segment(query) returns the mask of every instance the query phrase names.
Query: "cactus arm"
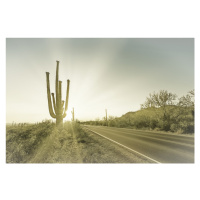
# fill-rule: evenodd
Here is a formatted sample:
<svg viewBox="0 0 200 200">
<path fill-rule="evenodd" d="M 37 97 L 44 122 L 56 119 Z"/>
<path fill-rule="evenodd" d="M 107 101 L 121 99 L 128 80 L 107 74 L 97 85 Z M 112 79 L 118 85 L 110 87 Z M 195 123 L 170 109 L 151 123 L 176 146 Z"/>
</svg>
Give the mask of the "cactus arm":
<svg viewBox="0 0 200 200">
<path fill-rule="evenodd" d="M 70 80 L 67 80 L 67 89 L 66 96 L 65 107 L 64 112 L 62 116 L 64 118 L 65 118 L 67 114 L 66 113 L 66 112 L 68 108 L 68 104 L 69 94 L 69 90 Z"/>
<path fill-rule="evenodd" d="M 67 115 L 66 112 L 64 112 L 62 116 L 63 120 Z"/>
<path fill-rule="evenodd" d="M 63 114 L 62 115 L 63 120 L 67 115 L 63 107 L 64 105 L 64 101 L 62 101 L 62 112 Z M 63 112 L 64 111 L 64 114 Z"/>
<path fill-rule="evenodd" d="M 59 80 L 59 74 L 58 76 L 59 72 L 59 61 L 55 61 L 57 62 L 56 71 L 56 79 L 55 83 L 56 95 L 56 104 L 57 110 L 58 112 L 59 102 L 59 83 L 58 78 Z"/>
<path fill-rule="evenodd" d="M 61 108 L 62 108 L 62 112 L 60 113 L 63 113 L 64 107 L 63 109 L 64 103 L 64 101 L 62 101 Z"/>
<path fill-rule="evenodd" d="M 62 81 L 59 81 L 59 102 L 61 105 L 62 99 Z"/>
<path fill-rule="evenodd" d="M 54 93 L 51 93 L 53 101 L 53 105 L 55 113 L 57 113 L 57 111 L 56 106 Z"/>
<path fill-rule="evenodd" d="M 60 115 L 62 115 L 62 90 L 61 92 L 62 85 L 62 81 L 59 81 L 59 83 L 58 90 L 59 88 L 58 93 L 58 102 L 57 107 L 59 116 Z"/>
<path fill-rule="evenodd" d="M 68 103 L 69 95 L 69 91 L 70 81 L 68 78 L 67 83 L 67 88 L 66 97 L 65 106 L 65 110 L 64 111 L 66 112 L 68 108 Z"/>
<path fill-rule="evenodd" d="M 56 115 L 54 114 L 51 101 L 50 88 L 49 76 L 49 72 L 46 72 L 46 76 L 47 86 L 47 92 L 48 104 L 50 116 L 53 118 L 56 118 Z"/>
</svg>

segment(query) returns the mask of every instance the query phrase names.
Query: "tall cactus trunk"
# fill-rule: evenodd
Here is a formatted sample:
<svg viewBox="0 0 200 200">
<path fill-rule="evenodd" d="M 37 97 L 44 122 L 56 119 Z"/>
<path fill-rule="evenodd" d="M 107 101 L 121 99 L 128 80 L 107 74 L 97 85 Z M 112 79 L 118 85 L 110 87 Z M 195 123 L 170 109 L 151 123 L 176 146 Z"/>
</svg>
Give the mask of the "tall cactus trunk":
<svg viewBox="0 0 200 200">
<path fill-rule="evenodd" d="M 63 120 L 62 116 L 57 116 L 56 119 L 56 125 L 57 127 L 61 127 L 63 124 Z"/>
<path fill-rule="evenodd" d="M 63 118 L 67 117 L 66 116 L 66 112 L 68 108 L 69 90 L 70 80 L 67 80 L 67 89 L 66 96 L 65 109 L 64 106 L 64 101 L 62 101 L 62 81 L 59 81 L 59 61 L 55 61 L 57 62 L 56 71 L 56 82 L 55 80 L 56 99 L 53 92 L 50 96 L 50 87 L 49 76 L 49 72 L 46 72 L 47 86 L 47 94 L 49 111 L 50 115 L 52 118 L 56 118 L 56 126 L 58 127 L 62 125 L 63 125 Z M 52 107 L 51 96 L 52 95 L 53 106 Z"/>
</svg>

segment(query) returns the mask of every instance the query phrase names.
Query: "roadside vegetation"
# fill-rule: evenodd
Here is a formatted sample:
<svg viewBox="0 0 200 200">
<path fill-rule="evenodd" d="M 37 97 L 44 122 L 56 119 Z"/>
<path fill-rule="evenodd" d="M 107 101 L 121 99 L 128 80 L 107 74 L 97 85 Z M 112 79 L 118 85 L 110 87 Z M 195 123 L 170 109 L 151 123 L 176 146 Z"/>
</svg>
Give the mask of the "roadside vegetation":
<svg viewBox="0 0 200 200">
<path fill-rule="evenodd" d="M 55 123 L 47 120 L 40 123 L 32 124 L 17 124 L 7 125 L 6 130 L 6 162 L 9 163 L 136 163 L 140 162 L 141 163 L 148 162 L 136 155 L 113 143 L 89 131 L 83 127 L 77 122 L 65 122 L 62 128 L 57 128 Z"/>
<path fill-rule="evenodd" d="M 141 110 L 134 112 L 129 112 L 122 116 L 118 117 L 109 116 L 106 121 L 104 117 L 102 120 L 97 119 L 93 121 L 89 121 L 82 123 L 84 124 L 91 125 L 106 126 L 123 128 L 146 129 L 151 130 L 173 132 L 181 134 L 184 133 L 190 133 L 188 134 L 194 133 L 194 117 L 195 113 L 194 108 L 194 90 L 190 91 L 186 95 L 181 97 L 182 98 L 177 98 L 177 95 L 169 92 L 165 90 L 162 90 L 157 93 L 154 92 L 147 97 L 145 102 L 141 106 Z"/>
<path fill-rule="evenodd" d="M 6 159 L 7 163 L 15 163 L 28 162 L 31 158 L 34 153 L 45 139 L 46 138 L 51 135 L 51 134 L 54 129 L 55 125 L 49 121 L 43 121 L 42 123 L 32 124 L 26 124 L 22 123 L 9 125 L 6 126 Z"/>
</svg>

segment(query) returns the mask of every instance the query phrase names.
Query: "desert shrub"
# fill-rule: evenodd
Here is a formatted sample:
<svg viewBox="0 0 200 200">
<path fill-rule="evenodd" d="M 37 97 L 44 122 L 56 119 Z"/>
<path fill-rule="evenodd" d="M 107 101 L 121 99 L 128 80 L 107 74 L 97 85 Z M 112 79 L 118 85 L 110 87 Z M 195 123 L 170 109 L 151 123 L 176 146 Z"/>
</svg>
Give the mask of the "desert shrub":
<svg viewBox="0 0 200 200">
<path fill-rule="evenodd" d="M 170 118 L 171 116 L 170 123 L 170 131 L 175 132 L 190 133 L 194 133 L 194 117 L 190 107 L 183 107 L 177 106 L 171 113 Z"/>
<path fill-rule="evenodd" d="M 158 121 L 155 119 L 154 118 L 150 119 L 150 121 L 149 126 L 151 130 L 152 128 L 152 130 L 156 128 L 158 125 Z"/>
<path fill-rule="evenodd" d="M 39 146 L 43 139 L 50 135 L 55 125 L 53 124 L 49 121 L 44 121 L 41 123 L 28 125 L 26 126 L 7 126 L 6 129 L 6 161 L 9 163 L 21 163 L 26 162 L 26 160 L 30 158 L 35 149 Z"/>
<path fill-rule="evenodd" d="M 109 120 L 108 122 L 108 126 L 112 127 L 116 127 L 117 125 L 117 124 L 116 120 Z"/>
</svg>

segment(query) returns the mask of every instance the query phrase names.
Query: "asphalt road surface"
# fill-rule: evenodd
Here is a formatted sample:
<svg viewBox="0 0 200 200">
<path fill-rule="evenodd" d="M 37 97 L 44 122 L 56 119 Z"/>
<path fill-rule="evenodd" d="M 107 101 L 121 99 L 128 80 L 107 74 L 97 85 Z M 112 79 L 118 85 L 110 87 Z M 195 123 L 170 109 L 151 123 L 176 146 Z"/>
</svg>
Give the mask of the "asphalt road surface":
<svg viewBox="0 0 200 200">
<path fill-rule="evenodd" d="M 99 126 L 84 126 L 95 133 L 100 135 L 128 149 L 133 152 L 139 154 L 145 158 L 149 159 L 150 162 L 161 163 L 194 163 L 194 136 L 180 135 L 160 133 L 130 129 L 122 128 L 105 127 Z"/>
</svg>

